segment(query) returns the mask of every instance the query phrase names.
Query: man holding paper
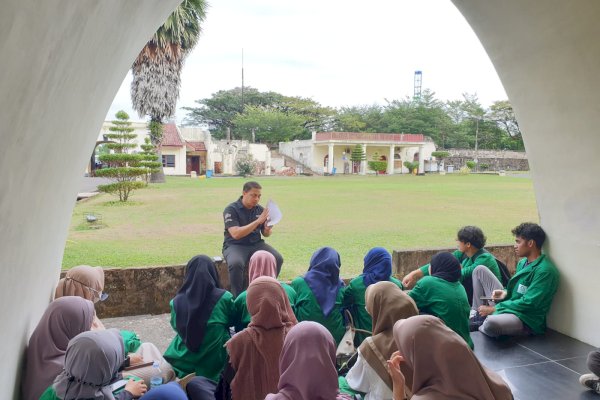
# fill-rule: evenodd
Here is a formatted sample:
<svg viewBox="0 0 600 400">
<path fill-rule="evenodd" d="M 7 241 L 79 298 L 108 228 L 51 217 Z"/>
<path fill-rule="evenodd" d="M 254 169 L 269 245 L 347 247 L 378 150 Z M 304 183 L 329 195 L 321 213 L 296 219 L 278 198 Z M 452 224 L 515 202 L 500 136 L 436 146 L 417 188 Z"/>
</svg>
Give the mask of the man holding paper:
<svg viewBox="0 0 600 400">
<path fill-rule="evenodd" d="M 253 253 L 260 250 L 268 251 L 274 256 L 277 262 L 277 273 L 279 274 L 284 259 L 275 249 L 264 242 L 261 236 L 268 237 L 272 234 L 273 225 L 281 219 L 281 213 L 274 203 L 270 201 L 266 209 L 258 204 L 260 200 L 262 187 L 257 182 L 251 181 L 244 184 L 242 195 L 239 199 L 226 207 L 223 214 L 225 228 L 224 232 L 223 255 L 227 263 L 232 294 L 236 297 L 245 290 L 248 280 L 246 276 L 248 262 Z M 273 218 L 270 217 L 270 207 L 274 213 Z"/>
</svg>

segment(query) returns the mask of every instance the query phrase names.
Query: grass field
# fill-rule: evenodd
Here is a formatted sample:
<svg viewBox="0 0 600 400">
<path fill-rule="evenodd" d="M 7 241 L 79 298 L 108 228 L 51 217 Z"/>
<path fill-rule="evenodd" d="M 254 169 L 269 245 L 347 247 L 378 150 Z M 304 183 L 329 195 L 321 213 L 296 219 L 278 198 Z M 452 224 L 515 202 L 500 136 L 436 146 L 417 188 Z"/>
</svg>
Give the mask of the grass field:
<svg viewBox="0 0 600 400">
<path fill-rule="evenodd" d="M 522 221 L 539 221 L 531 180 L 527 178 L 452 174 L 444 176 L 434 175 L 420 177 L 403 175 L 383 176 L 287 177 L 257 177 L 263 188 L 261 205 L 271 198 L 278 203 L 284 214 L 283 219 L 275 228 L 268 242 L 280 251 L 285 259 L 281 278 L 292 278 L 305 271 L 312 253 L 321 246 L 331 246 L 340 252 L 342 262 L 342 276 L 347 277 L 361 273 L 363 256 L 371 247 L 382 246 L 390 250 L 422 247 L 455 246 L 455 234 L 460 226 L 472 224 L 480 226 L 488 237 L 488 244 L 512 243 L 511 229 Z M 222 210 L 240 195 L 244 178 L 217 178 L 205 180 L 169 176 L 166 184 L 154 185 L 134 193 L 129 204 L 121 205 L 108 195 L 100 195 L 76 205 L 64 254 L 63 267 L 68 268 L 81 264 L 121 267 L 183 264 L 195 254 L 220 255 L 223 237 Z M 90 231 L 83 217 L 88 211 L 101 214 L 104 228 Z"/>
</svg>

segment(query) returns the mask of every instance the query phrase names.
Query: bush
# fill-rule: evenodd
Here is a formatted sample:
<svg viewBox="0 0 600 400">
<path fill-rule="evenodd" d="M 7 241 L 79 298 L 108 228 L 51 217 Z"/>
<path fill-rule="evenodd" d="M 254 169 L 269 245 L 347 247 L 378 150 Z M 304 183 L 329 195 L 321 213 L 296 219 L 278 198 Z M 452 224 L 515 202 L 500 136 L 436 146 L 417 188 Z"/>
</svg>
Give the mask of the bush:
<svg viewBox="0 0 600 400">
<path fill-rule="evenodd" d="M 479 165 L 479 167 L 481 170 L 485 170 L 489 169 L 489 164 L 483 163 Z"/>
<path fill-rule="evenodd" d="M 235 165 L 237 173 L 242 176 L 245 177 L 249 175 L 253 175 L 256 170 L 256 162 L 251 155 L 247 155 L 242 157 L 237 160 Z"/>
<path fill-rule="evenodd" d="M 406 161 L 402 164 L 409 170 L 409 173 L 413 173 L 413 172 L 416 168 L 418 171 L 419 163 L 420 162 L 416 161 L 412 162 L 408 161 Z"/>
<path fill-rule="evenodd" d="M 442 160 L 450 155 L 450 153 L 446 151 L 435 151 L 431 153 L 432 156 L 439 160 Z"/>
<path fill-rule="evenodd" d="M 476 165 L 475 161 L 468 161 L 467 160 L 466 165 L 470 170 L 474 169 Z"/>
<path fill-rule="evenodd" d="M 369 161 L 368 164 L 369 168 L 374 171 L 378 173 L 381 172 L 385 172 L 387 169 L 387 161 Z"/>
<path fill-rule="evenodd" d="M 471 169 L 467 166 L 463 166 L 459 171 L 459 174 L 463 175 L 467 175 L 471 173 Z"/>
</svg>

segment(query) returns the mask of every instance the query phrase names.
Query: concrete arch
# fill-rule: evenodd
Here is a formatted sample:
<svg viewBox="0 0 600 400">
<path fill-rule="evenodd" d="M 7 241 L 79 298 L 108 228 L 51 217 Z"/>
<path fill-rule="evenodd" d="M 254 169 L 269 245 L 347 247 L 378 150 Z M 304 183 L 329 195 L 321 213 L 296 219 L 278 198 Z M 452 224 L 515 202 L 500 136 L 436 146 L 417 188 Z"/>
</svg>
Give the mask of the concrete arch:
<svg viewBox="0 0 600 400">
<path fill-rule="evenodd" d="M 2 0 L 0 16 L 0 163 L 0 314 L 1 329 L 0 358 L 3 367 L 0 376 L 0 399 L 17 398 L 21 356 L 32 329 L 49 302 L 60 268 L 70 215 L 73 208 L 79 180 L 87 162 L 106 112 L 132 62 L 147 41 L 180 1 L 176 0 L 137 0 L 115 1 L 77 0 Z"/>
</svg>

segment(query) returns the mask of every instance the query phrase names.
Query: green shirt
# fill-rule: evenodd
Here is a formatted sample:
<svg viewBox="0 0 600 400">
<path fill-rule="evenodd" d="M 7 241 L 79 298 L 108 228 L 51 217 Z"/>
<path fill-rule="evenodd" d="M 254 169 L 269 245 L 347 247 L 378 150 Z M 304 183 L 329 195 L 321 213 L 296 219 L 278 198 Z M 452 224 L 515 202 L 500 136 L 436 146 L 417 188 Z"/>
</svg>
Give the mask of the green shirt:
<svg viewBox="0 0 600 400">
<path fill-rule="evenodd" d="M 57 396 L 55 391 L 52 385 L 51 385 L 43 392 L 39 399 L 40 400 L 60 400 Z"/>
<path fill-rule="evenodd" d="M 470 308 L 465 290 L 460 282 L 449 282 L 441 278 L 430 276 L 426 276 L 419 280 L 415 286 L 409 293 L 415 302 L 420 312 L 434 315 L 442 319 L 447 326 L 459 335 L 473 348 L 474 346 L 469 333 L 469 316 Z"/>
<path fill-rule="evenodd" d="M 341 312 L 341 307 L 343 299 L 343 287 L 339 290 L 334 307 L 328 317 L 325 317 L 320 306 L 310 288 L 303 277 L 297 277 L 291 283 L 292 288 L 296 291 L 297 295 L 296 306 L 296 316 L 299 321 L 315 321 L 327 328 L 332 335 L 337 345 L 343 337 L 345 332 L 345 326 L 343 316 Z"/>
<path fill-rule="evenodd" d="M 363 280 L 363 275 L 361 274 L 350 281 L 349 285 L 344 289 L 343 302 L 344 307 L 349 307 L 352 315 L 355 327 L 359 329 L 363 329 L 368 331 L 372 331 L 372 318 L 365 309 L 366 303 L 365 299 L 366 287 Z M 368 335 L 360 332 L 356 332 L 354 342 L 357 348 Z M 397 279 L 393 277 L 390 277 L 390 281 L 395 284 L 401 289 L 403 289 L 402 283 Z"/>
<path fill-rule="evenodd" d="M 132 331 L 124 330 L 120 330 L 120 334 L 122 338 L 124 343 L 125 353 L 127 354 L 131 353 L 135 353 L 139 348 L 141 344 L 141 341 L 136 333 Z"/>
<path fill-rule="evenodd" d="M 505 300 L 496 305 L 495 314 L 511 313 L 515 315 L 535 333 L 540 334 L 544 333 L 546 326 L 546 317 L 559 284 L 559 272 L 546 255 L 543 254 L 525 267 L 526 258 L 521 259 L 517 266 L 515 275 L 511 278 L 507 286 L 507 295 Z"/>
<path fill-rule="evenodd" d="M 456 249 L 452 254 L 461 262 L 461 282 L 466 278 L 471 277 L 473 270 L 480 265 L 484 265 L 490 269 L 501 283 L 502 282 L 501 273 L 494 256 L 485 249 L 479 249 L 472 257 L 468 257 L 463 253 Z M 419 268 L 425 276 L 429 276 L 429 263 Z"/>
<path fill-rule="evenodd" d="M 246 300 L 247 292 L 246 290 L 238 295 L 234 302 L 234 314 L 235 312 L 234 321 L 235 331 L 239 332 L 246 328 L 249 324 L 251 320 L 250 312 L 248 312 Z M 295 306 L 297 295 L 294 289 L 289 285 L 285 283 L 281 283 L 288 297 L 291 307 L 295 314 Z"/>
<path fill-rule="evenodd" d="M 233 297 L 231 293 L 225 292 L 214 307 L 208 320 L 203 340 L 198 352 L 193 352 L 187 348 L 179 334 L 175 336 L 164 354 L 164 358 L 170 363 L 179 379 L 195 371 L 197 376 L 202 376 L 217 382 L 226 363 L 227 353 L 224 345 L 230 337 L 229 327 L 233 325 L 234 310 L 233 305 Z M 175 330 L 176 324 L 176 314 L 171 300 L 171 325 Z"/>
</svg>

